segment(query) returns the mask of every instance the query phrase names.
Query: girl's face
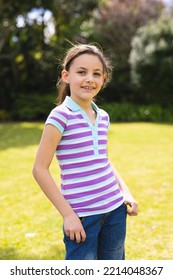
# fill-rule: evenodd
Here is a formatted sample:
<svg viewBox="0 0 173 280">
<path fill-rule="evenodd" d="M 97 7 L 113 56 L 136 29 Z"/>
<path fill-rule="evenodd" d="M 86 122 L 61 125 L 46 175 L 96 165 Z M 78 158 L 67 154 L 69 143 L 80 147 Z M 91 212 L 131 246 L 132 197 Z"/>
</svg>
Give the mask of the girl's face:
<svg viewBox="0 0 173 280">
<path fill-rule="evenodd" d="M 96 55 L 88 54 L 83 54 L 76 58 L 75 58 L 70 67 L 69 71 L 63 70 L 62 73 L 62 78 L 64 82 L 69 83 L 70 87 L 71 96 L 73 100 L 78 102 L 85 101 L 91 101 L 97 94 L 100 90 L 104 82 L 104 78 L 103 67 L 102 63 Z"/>
</svg>

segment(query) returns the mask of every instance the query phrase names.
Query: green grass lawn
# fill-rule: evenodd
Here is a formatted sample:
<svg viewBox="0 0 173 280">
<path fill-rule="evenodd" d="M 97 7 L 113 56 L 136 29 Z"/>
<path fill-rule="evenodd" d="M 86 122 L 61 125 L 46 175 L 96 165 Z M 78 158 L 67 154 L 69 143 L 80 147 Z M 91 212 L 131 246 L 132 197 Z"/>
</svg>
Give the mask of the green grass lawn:
<svg viewBox="0 0 173 280">
<path fill-rule="evenodd" d="M 136 217 L 128 217 L 127 224 L 126 255 L 126 260 L 137 260 L 141 259 L 152 260 L 168 260 L 173 259 L 173 217 L 172 213 L 173 189 L 173 126 L 164 124 L 142 123 L 130 123 L 126 124 L 111 124 L 109 136 L 109 155 L 111 160 L 119 171 L 131 190 L 136 199 L 139 203 L 139 215 Z M 60 216 L 41 191 L 32 177 L 32 168 L 35 155 L 43 127 L 42 123 L 10 123 L 0 125 L 0 237 L 0 259 L 63 259 L 64 255 L 64 247 L 62 239 L 62 220 Z M 60 184 L 58 163 L 54 160 L 51 168 L 58 185 Z"/>
</svg>

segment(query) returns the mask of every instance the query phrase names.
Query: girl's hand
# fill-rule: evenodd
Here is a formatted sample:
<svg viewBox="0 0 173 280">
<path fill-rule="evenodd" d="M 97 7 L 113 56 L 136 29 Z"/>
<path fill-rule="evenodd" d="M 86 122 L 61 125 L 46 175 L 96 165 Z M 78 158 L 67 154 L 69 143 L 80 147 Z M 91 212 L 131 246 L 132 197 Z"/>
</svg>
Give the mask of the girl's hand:
<svg viewBox="0 0 173 280">
<path fill-rule="evenodd" d="M 130 216 L 134 216 L 138 215 L 138 203 L 134 200 L 132 196 L 128 196 L 126 197 L 125 195 L 125 199 L 124 204 L 128 206 L 129 206 L 131 207 L 127 207 L 127 214 Z"/>
<path fill-rule="evenodd" d="M 77 244 L 78 243 L 85 241 L 86 237 L 86 234 L 81 222 L 78 216 L 74 213 L 71 214 L 64 218 L 64 230 L 66 235 L 72 240 L 76 240 Z"/>
</svg>

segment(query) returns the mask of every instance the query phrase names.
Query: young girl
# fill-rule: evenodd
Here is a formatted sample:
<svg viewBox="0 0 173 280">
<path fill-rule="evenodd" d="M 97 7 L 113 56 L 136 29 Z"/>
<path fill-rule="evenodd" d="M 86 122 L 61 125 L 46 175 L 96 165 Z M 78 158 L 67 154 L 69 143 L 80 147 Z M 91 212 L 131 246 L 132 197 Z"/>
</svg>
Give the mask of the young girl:
<svg viewBox="0 0 173 280">
<path fill-rule="evenodd" d="M 33 169 L 33 175 L 43 191 L 63 217 L 63 222 L 64 240 L 66 252 L 65 260 L 121 260 L 125 259 L 124 248 L 126 229 L 126 214 L 128 213 L 130 216 L 137 215 L 138 207 L 136 202 L 121 177 L 108 160 L 107 151 L 107 134 L 109 126 L 109 117 L 107 113 L 96 106 L 93 99 L 106 84 L 108 82 L 110 70 L 109 63 L 99 48 L 93 45 L 78 44 L 72 47 L 68 52 L 64 61 L 61 79 L 59 83 L 59 105 L 53 109 L 47 119 L 36 157 Z M 61 192 L 58 188 L 49 171 L 49 167 L 55 153 L 61 170 Z"/>
</svg>

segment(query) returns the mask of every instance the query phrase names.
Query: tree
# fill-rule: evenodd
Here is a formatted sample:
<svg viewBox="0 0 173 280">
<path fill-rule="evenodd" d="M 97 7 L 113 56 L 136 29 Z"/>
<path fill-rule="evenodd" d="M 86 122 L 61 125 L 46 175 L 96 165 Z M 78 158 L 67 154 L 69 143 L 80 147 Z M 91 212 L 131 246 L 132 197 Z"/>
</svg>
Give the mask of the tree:
<svg viewBox="0 0 173 280">
<path fill-rule="evenodd" d="M 112 59 L 115 70 L 113 73 L 113 78 L 110 87 L 112 94 L 106 94 L 104 99 L 111 100 L 126 101 L 132 99 L 132 90 L 130 84 L 130 69 L 128 59 L 130 53 L 131 47 L 131 40 L 134 35 L 136 31 L 139 27 L 144 25 L 151 20 L 155 20 L 160 16 L 162 11 L 164 7 L 162 1 L 150 0 L 108 0 L 106 1 L 102 1 L 98 9 L 94 11 L 94 17 L 92 22 L 93 30 L 92 38 L 96 41 L 100 43 L 109 53 L 109 55 Z"/>
<path fill-rule="evenodd" d="M 72 41 L 83 41 L 84 39 L 80 34 L 81 32 L 80 27 L 83 22 L 91 16 L 91 12 L 98 5 L 98 0 L 74 0 L 70 1 L 64 0 L 25 0 L 27 1 L 20 0 L 16 1 L 4 0 L 0 0 L 0 66 L 1 64 L 0 81 L 1 85 L 0 92 L 0 108 L 7 110 L 12 110 L 16 99 L 23 95 L 28 95 L 28 99 L 31 94 L 45 94 L 55 89 L 57 74 L 57 67 L 58 59 L 64 54 L 67 43 L 65 39 Z M 48 38 L 46 34 L 46 29 L 48 29 L 49 22 L 44 18 L 48 10 L 51 16 L 50 19 L 54 27 L 55 32 L 53 36 Z M 36 12 L 37 17 L 31 20 L 30 15 Z"/>
<path fill-rule="evenodd" d="M 173 103 L 173 95 L 172 91 L 173 85 L 173 38 L 173 18 L 164 15 L 157 21 L 153 23 L 150 23 L 147 25 L 138 29 L 136 34 L 132 42 L 132 50 L 130 54 L 131 75 L 133 83 L 140 94 L 140 101 L 144 103 L 156 103 L 165 106 L 167 106 Z"/>
<path fill-rule="evenodd" d="M 0 0 L 0 36 L 1 40 L 0 47 L 0 61 L 1 67 L 0 80 L 1 84 L 0 95 L 0 107 L 6 109 L 11 109 L 14 101 L 19 95 L 23 91 L 28 87 L 23 84 L 24 80 L 31 80 L 30 71 L 25 65 L 31 64 L 30 68 L 33 72 L 33 59 L 31 53 L 35 52 L 35 46 L 39 44 L 38 37 L 38 33 L 34 27 L 32 30 L 32 27 L 27 20 L 29 18 L 27 17 L 29 10 L 30 12 L 34 6 L 38 7 L 40 1 L 29 1 L 31 0 L 24 1 L 20 0 L 18 1 Z M 22 16 L 24 21 L 24 26 L 19 28 L 17 25 L 19 16 Z"/>
</svg>

